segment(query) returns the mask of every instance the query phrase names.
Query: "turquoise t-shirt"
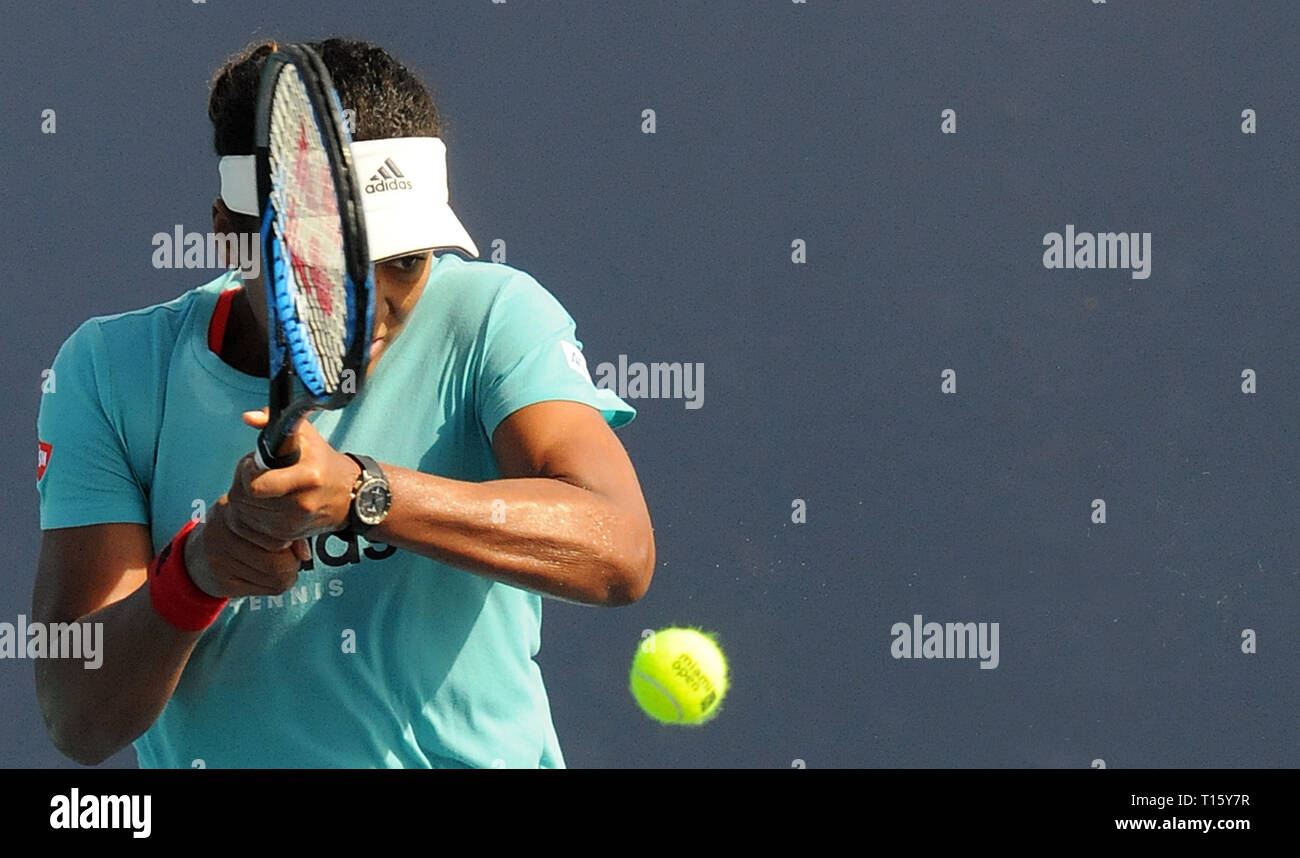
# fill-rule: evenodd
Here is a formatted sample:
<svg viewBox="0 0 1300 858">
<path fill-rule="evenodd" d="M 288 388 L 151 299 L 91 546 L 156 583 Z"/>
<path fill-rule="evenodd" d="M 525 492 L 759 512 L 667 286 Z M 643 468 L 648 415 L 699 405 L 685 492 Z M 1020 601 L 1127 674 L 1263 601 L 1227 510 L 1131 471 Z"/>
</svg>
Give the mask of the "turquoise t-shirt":
<svg viewBox="0 0 1300 858">
<path fill-rule="evenodd" d="M 234 598 L 200 639 L 167 706 L 153 726 L 134 743 L 141 767 L 267 768 L 272 767 L 564 767 L 536 654 L 540 647 L 541 597 L 385 544 L 319 536 L 294 588 L 279 597 Z M 43 530 L 118 521 L 148 524 L 156 552 L 189 520 L 228 490 L 236 462 L 255 445 L 256 431 L 241 423 L 241 412 L 266 405 L 268 380 L 241 373 L 223 362 L 207 345 L 208 327 L 220 292 L 241 285 L 234 271 L 162 305 L 87 321 L 63 344 L 54 363 L 54 390 L 43 394 L 38 424 L 43 466 L 38 482 Z M 570 315 L 533 277 L 512 267 L 445 255 L 439 257 L 414 311 L 347 409 L 316 413 L 312 423 L 335 448 L 452 479 L 482 481 L 500 478 L 489 440 L 500 421 L 521 407 L 544 400 L 573 400 L 597 408 L 613 428 L 629 422 L 636 412 L 612 392 L 592 385 Z"/>
</svg>

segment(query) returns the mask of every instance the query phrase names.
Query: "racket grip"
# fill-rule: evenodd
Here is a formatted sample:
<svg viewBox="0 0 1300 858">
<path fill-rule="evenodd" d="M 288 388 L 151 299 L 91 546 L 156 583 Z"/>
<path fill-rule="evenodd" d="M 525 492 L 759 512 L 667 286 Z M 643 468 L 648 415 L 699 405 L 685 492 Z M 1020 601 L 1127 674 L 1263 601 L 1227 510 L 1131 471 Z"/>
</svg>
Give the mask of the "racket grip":
<svg viewBox="0 0 1300 858">
<path fill-rule="evenodd" d="M 284 455 L 276 455 L 275 450 L 285 441 L 281 425 L 281 431 L 273 433 L 277 438 L 269 437 L 267 430 L 270 426 L 266 427 L 259 433 L 258 440 L 254 453 L 256 463 L 260 469 L 265 470 L 288 467 L 296 463 L 300 457 L 299 449 L 294 449 Z"/>
</svg>

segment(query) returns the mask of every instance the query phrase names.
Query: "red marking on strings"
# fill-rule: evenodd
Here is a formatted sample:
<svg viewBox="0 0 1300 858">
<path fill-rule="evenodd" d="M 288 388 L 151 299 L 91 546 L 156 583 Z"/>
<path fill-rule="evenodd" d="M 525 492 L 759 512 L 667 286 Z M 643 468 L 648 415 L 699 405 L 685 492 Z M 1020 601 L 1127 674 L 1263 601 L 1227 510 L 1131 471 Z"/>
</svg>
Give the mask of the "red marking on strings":
<svg viewBox="0 0 1300 858">
<path fill-rule="evenodd" d="M 327 164 L 317 166 L 308 155 L 310 148 L 305 121 L 300 120 L 296 148 L 299 157 L 294 160 L 293 178 L 295 194 L 290 195 L 286 214 L 284 239 L 290 259 L 290 264 L 300 291 L 314 296 L 324 315 L 331 316 L 334 310 L 330 271 L 305 260 L 318 260 L 323 256 L 319 236 L 313 232 L 307 235 L 308 244 L 307 248 L 299 248 L 300 232 L 303 226 L 297 217 L 299 196 L 310 212 L 320 212 L 324 215 L 337 213 L 337 207 L 331 193 L 332 189 Z"/>
<path fill-rule="evenodd" d="M 333 315 L 332 293 L 330 287 L 328 272 L 323 272 L 319 267 L 310 265 L 295 255 L 291 264 L 295 274 L 295 279 L 303 290 L 315 295 L 318 304 L 325 315 Z"/>
</svg>

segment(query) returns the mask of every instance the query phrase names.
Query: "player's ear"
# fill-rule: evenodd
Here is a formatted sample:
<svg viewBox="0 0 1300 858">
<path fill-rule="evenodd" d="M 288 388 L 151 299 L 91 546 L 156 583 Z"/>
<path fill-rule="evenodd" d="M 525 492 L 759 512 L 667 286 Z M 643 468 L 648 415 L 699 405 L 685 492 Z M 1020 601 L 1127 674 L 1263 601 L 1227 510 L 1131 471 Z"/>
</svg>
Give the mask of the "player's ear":
<svg viewBox="0 0 1300 858">
<path fill-rule="evenodd" d="M 212 206 L 212 218 L 213 232 L 218 235 L 236 232 L 232 214 L 222 198 L 216 197 Z"/>
<path fill-rule="evenodd" d="M 221 237 L 235 232 L 230 211 L 222 199 L 218 197 L 213 201 L 211 214 L 212 220 L 212 231 L 214 235 Z M 219 254 L 223 257 L 219 262 L 224 266 L 231 266 L 231 261 L 227 259 L 224 242 L 218 241 Z"/>
</svg>

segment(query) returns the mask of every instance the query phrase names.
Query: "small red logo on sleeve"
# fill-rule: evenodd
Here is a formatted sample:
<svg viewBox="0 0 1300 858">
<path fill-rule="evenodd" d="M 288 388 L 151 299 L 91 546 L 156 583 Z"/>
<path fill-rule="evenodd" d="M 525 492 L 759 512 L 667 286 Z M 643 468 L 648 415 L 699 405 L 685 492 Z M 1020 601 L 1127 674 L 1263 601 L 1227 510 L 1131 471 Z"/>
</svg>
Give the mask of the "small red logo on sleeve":
<svg viewBox="0 0 1300 858">
<path fill-rule="evenodd" d="M 37 480 L 39 481 L 44 475 L 52 453 L 52 445 L 43 441 L 38 441 L 38 461 Z"/>
</svg>

